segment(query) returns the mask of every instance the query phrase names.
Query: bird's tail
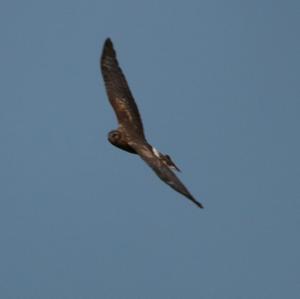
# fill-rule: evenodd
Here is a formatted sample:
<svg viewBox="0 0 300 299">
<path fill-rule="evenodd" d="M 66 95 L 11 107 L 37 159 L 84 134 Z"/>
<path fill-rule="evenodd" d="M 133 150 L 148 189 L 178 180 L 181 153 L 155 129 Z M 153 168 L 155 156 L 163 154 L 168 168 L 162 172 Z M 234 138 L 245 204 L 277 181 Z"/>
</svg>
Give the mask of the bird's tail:
<svg viewBox="0 0 300 299">
<path fill-rule="evenodd" d="M 170 156 L 166 154 L 167 155 L 163 155 L 163 159 L 166 164 L 172 169 L 174 169 L 178 171 L 178 172 L 182 172 L 181 171 L 172 160 Z"/>
</svg>

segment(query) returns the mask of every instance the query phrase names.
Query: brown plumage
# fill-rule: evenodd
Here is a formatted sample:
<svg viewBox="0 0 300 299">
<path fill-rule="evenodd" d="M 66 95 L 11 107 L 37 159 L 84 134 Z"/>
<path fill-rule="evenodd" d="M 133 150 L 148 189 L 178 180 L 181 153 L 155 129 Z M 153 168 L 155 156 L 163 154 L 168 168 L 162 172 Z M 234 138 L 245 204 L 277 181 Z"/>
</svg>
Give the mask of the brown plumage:
<svg viewBox="0 0 300 299">
<path fill-rule="evenodd" d="M 159 152 L 146 141 L 142 121 L 137 106 L 129 88 L 125 77 L 118 63 L 115 50 L 110 39 L 107 39 L 104 44 L 103 51 L 101 57 L 101 69 L 108 97 L 117 117 L 119 125 L 118 129 L 111 131 L 108 135 L 108 139 L 112 144 L 121 149 L 134 154 L 138 154 L 153 170 L 162 180 L 175 190 L 185 196 L 197 205 L 198 207 L 203 208 L 202 204 L 198 202 L 181 182 L 171 169 L 179 170 L 170 157 Z"/>
</svg>

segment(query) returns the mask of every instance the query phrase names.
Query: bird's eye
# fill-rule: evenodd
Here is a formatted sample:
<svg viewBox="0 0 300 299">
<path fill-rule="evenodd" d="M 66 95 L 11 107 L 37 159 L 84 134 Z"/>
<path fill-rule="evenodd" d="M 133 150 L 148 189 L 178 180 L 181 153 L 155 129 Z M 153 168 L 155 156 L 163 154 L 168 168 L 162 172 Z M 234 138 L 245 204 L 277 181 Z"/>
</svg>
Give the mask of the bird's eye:
<svg viewBox="0 0 300 299">
<path fill-rule="evenodd" d="M 108 136 L 111 141 L 117 140 L 120 139 L 120 133 L 117 131 L 112 131 L 108 134 L 110 135 Z"/>
</svg>

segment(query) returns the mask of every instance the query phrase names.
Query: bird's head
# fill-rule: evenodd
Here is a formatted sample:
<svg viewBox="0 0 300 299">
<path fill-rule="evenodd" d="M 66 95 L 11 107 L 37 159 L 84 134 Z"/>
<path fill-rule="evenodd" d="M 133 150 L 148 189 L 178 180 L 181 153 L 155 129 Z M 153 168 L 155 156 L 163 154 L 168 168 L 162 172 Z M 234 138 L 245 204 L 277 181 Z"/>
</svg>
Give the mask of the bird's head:
<svg viewBox="0 0 300 299">
<path fill-rule="evenodd" d="M 122 135 L 121 137 L 121 132 L 117 130 L 113 130 L 109 132 L 108 135 L 108 139 L 111 144 L 115 145 L 119 143 L 121 139 Z"/>
</svg>

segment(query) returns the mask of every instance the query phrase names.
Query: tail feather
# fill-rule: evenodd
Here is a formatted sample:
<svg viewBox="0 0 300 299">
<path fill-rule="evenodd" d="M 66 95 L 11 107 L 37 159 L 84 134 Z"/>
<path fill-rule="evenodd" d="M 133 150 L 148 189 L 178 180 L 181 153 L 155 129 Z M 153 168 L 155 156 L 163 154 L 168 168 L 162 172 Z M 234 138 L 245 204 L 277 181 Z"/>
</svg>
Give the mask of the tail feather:
<svg viewBox="0 0 300 299">
<path fill-rule="evenodd" d="M 166 154 L 167 155 L 164 155 L 165 160 L 168 166 L 173 169 L 177 170 L 178 172 L 182 172 L 181 171 L 172 160 L 170 156 Z"/>
</svg>

